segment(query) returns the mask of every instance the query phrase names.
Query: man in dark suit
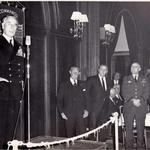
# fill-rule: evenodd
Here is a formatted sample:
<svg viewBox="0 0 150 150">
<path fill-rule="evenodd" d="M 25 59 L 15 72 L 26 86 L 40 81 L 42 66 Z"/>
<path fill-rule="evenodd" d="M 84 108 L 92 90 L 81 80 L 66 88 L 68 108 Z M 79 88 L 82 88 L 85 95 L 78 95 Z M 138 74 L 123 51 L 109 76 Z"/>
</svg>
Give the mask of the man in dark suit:
<svg viewBox="0 0 150 150">
<path fill-rule="evenodd" d="M 85 119 L 88 115 L 88 111 L 86 109 L 86 99 L 84 98 L 84 94 L 85 90 L 82 86 L 82 82 L 79 80 L 78 79 L 79 74 L 80 76 L 80 71 L 78 67 L 74 66 L 75 67 L 71 67 L 69 73 L 70 73 L 70 77 L 68 80 L 68 81 L 62 83 L 60 86 L 57 97 L 58 103 L 58 108 L 60 112 L 62 117 L 65 121 L 65 124 L 67 133 L 67 137 L 71 137 L 85 132 L 84 117 Z"/>
<path fill-rule="evenodd" d="M 104 101 L 105 98 L 109 95 L 110 83 L 110 82 L 106 76 L 108 72 L 108 69 L 106 65 L 100 65 L 98 68 L 98 74 L 94 76 L 88 78 L 87 81 L 87 96 L 90 113 L 90 127 L 91 129 L 95 128 L 98 124 L 99 121 L 101 123 L 100 115 L 101 113 Z"/>
<path fill-rule="evenodd" d="M 9 140 L 13 140 L 15 136 L 15 134 L 17 118 L 19 111 L 20 103 L 22 99 L 22 87 L 24 71 L 24 55 L 21 46 L 14 38 L 14 36 L 16 32 L 18 23 L 17 19 L 13 16 L 7 16 L 3 19 L 2 23 L 2 27 L 3 33 L 0 37 L 0 145 L 2 149 L 3 145 L 6 145 Z"/>
<path fill-rule="evenodd" d="M 137 148 L 141 149 L 142 148 L 143 148 L 144 131 L 145 115 L 146 117 L 147 107 L 147 101 L 149 94 L 149 85 L 147 79 L 143 76 L 142 76 L 138 73 L 141 71 L 141 67 L 139 63 L 136 62 L 131 65 L 131 75 L 124 77 L 123 82 L 122 89 L 122 93 L 124 100 L 124 107 L 123 112 L 126 130 L 126 148 L 129 149 L 133 149 L 133 123 L 134 119 L 136 120 L 137 134 Z"/>
</svg>

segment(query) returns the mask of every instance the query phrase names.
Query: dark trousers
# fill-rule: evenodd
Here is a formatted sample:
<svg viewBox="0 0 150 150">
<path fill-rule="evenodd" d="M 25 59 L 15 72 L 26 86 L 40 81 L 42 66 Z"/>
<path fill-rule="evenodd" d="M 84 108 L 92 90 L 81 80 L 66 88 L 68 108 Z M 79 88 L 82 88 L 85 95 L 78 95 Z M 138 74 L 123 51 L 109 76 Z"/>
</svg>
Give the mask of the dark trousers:
<svg viewBox="0 0 150 150">
<path fill-rule="evenodd" d="M 91 118 L 89 118 L 90 122 L 90 129 L 93 129 L 97 127 L 103 123 L 105 122 L 102 120 L 101 111 L 101 109 L 97 109 L 95 110 L 92 112 L 91 112 L 89 117 Z"/>
<path fill-rule="evenodd" d="M 13 140 L 14 134 L 16 133 L 14 133 L 16 125 L 16 123 L 18 115 L 20 103 L 19 100 L 4 100 L 0 99 L 0 148 L 2 148 L 6 146 L 8 141 L 9 141 Z"/>
<path fill-rule="evenodd" d="M 127 148 L 131 148 L 132 150 L 133 146 L 133 141 L 134 143 L 133 134 L 133 125 L 134 119 L 136 120 L 136 124 L 137 136 L 137 148 L 139 148 L 143 147 L 144 143 L 144 128 L 145 120 L 146 112 L 146 108 L 143 106 L 139 106 L 141 107 L 133 107 L 131 111 L 129 111 L 125 106 L 124 109 L 124 119 L 125 123 L 126 135 L 126 146 Z"/>
<path fill-rule="evenodd" d="M 95 111 L 90 113 L 89 120 L 90 124 L 89 122 L 90 130 L 94 129 L 99 126 L 108 121 L 101 118 L 103 118 L 102 114 L 103 115 L 101 112 L 101 110 L 95 110 Z M 108 138 L 109 134 L 109 127 L 104 127 L 106 128 L 101 129 L 99 135 L 99 141 L 103 142 L 107 140 L 109 137 Z M 95 140 L 95 137 L 91 136 L 91 140 Z"/>
<path fill-rule="evenodd" d="M 90 128 L 91 130 L 95 128 L 96 128 L 97 124 L 96 126 L 97 120 L 97 114 L 93 112 L 90 114 L 90 119 L 89 117 L 90 121 Z"/>
<path fill-rule="evenodd" d="M 79 135 L 85 132 L 85 128 L 83 116 L 81 115 L 76 115 L 77 112 L 74 112 L 74 114 L 72 114 L 72 116 L 68 118 L 69 119 L 65 121 L 65 125 L 66 129 L 67 137 L 72 137 L 76 135 Z"/>
</svg>

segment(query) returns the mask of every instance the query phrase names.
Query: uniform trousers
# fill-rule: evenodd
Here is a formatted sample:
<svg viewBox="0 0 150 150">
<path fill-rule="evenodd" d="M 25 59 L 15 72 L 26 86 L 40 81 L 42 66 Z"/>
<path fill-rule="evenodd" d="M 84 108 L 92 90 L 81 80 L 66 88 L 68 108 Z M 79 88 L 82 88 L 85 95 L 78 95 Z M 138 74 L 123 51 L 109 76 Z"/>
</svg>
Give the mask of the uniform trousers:
<svg viewBox="0 0 150 150">
<path fill-rule="evenodd" d="M 20 97 L 22 90 L 20 84 L 16 86 L 16 85 L 11 86 L 9 83 L 1 82 L 0 83 L 0 148 L 6 148 L 7 146 L 7 142 L 13 140 L 13 139 L 15 136 L 15 131 L 17 120 L 18 115 L 20 106 L 20 102 L 21 98 Z M 16 98 L 19 97 L 18 99 Z"/>
<path fill-rule="evenodd" d="M 137 137 L 137 148 L 140 148 L 144 146 L 144 128 L 146 113 L 147 112 L 146 108 L 147 108 L 145 103 L 143 102 L 142 102 L 143 104 L 142 105 L 138 107 L 134 106 L 132 101 L 131 101 L 124 103 L 124 108 L 123 112 L 125 124 L 126 132 L 126 146 L 129 150 L 130 147 L 132 150 L 133 146 L 133 141 L 134 143 L 133 134 L 133 128 L 134 118 L 136 121 Z"/>
<path fill-rule="evenodd" d="M 0 144 L 2 147 L 8 143 L 6 142 L 13 140 L 15 132 L 15 130 L 17 119 L 18 114 L 19 110 L 20 102 L 18 100 L 14 100 L 8 101 L 10 100 L 4 100 L 0 99 Z"/>
</svg>

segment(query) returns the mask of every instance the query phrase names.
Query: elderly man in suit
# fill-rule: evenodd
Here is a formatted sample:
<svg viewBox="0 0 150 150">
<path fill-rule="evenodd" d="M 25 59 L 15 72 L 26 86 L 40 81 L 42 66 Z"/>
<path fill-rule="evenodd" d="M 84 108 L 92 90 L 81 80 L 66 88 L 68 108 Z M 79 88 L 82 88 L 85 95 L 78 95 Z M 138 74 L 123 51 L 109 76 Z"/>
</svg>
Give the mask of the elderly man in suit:
<svg viewBox="0 0 150 150">
<path fill-rule="evenodd" d="M 74 66 L 69 69 L 70 77 L 66 82 L 64 82 L 61 84 L 59 89 L 57 98 L 58 102 L 58 108 L 60 112 L 62 117 L 65 121 L 65 124 L 67 133 L 67 137 L 70 137 L 81 134 L 81 133 L 85 132 L 84 117 L 85 119 L 88 115 L 88 111 L 86 109 L 86 100 L 84 96 L 85 89 L 83 87 L 82 83 L 78 78 L 80 74 L 80 71 L 78 67 Z"/>
<path fill-rule="evenodd" d="M 105 121 L 105 123 L 108 119 L 109 121 L 110 116 L 115 112 L 121 113 L 119 111 L 119 107 L 122 106 L 123 102 L 122 103 L 122 99 L 120 99 L 120 98 L 116 96 L 116 92 L 117 93 L 115 88 L 111 88 L 110 91 L 110 93 L 108 97 L 106 97 L 104 103 L 102 112 L 103 116 L 103 118 Z"/>
<path fill-rule="evenodd" d="M 124 107 L 123 112 L 126 130 L 126 148 L 129 149 L 133 149 L 133 125 L 134 119 L 136 120 L 137 134 L 137 148 L 141 149 L 141 147 L 142 149 L 144 144 L 143 142 L 144 136 L 143 138 L 144 132 L 144 128 L 145 118 L 147 110 L 147 101 L 149 94 L 149 85 L 147 80 L 145 77 L 140 75 L 139 72 L 141 71 L 141 67 L 139 63 L 135 62 L 131 64 L 131 75 L 124 77 L 122 87 L 122 93 L 124 100 Z"/>
<path fill-rule="evenodd" d="M 110 85 L 110 81 L 106 76 L 108 72 L 108 69 L 106 65 L 100 65 L 98 68 L 98 74 L 94 76 L 88 78 L 87 81 L 87 95 L 86 95 L 88 100 L 90 113 L 90 128 L 92 129 L 96 127 L 99 123 L 102 123 L 100 117 L 104 102 L 105 99 L 109 94 Z"/>
<path fill-rule="evenodd" d="M 18 24 L 17 18 L 13 16 L 6 16 L 2 21 L 2 27 L 3 33 L 0 37 L 0 142 L 1 146 L 7 144 L 7 141 L 11 140 L 15 137 L 15 133 L 17 118 L 19 111 L 20 103 L 22 99 L 22 95 L 23 91 L 22 89 L 22 85 L 24 78 L 24 54 L 21 46 L 14 38 L 14 36 L 16 32 Z"/>
</svg>

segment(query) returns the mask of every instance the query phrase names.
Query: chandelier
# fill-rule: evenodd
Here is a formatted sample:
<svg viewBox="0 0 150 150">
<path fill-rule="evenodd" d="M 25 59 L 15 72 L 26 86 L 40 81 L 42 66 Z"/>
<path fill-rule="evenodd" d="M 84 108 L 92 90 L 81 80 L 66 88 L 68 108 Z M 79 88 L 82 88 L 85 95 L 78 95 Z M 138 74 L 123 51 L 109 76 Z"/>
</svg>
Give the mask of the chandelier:
<svg viewBox="0 0 150 150">
<path fill-rule="evenodd" d="M 70 28 L 70 33 L 73 34 L 74 38 L 79 39 L 77 38 L 82 38 L 83 37 L 83 33 L 84 29 L 85 25 L 84 27 L 85 23 L 89 22 L 88 21 L 88 18 L 86 14 L 82 14 L 82 13 L 78 11 L 74 11 L 72 14 L 71 18 L 69 19 L 73 20 L 74 23 L 73 28 Z"/>
</svg>

